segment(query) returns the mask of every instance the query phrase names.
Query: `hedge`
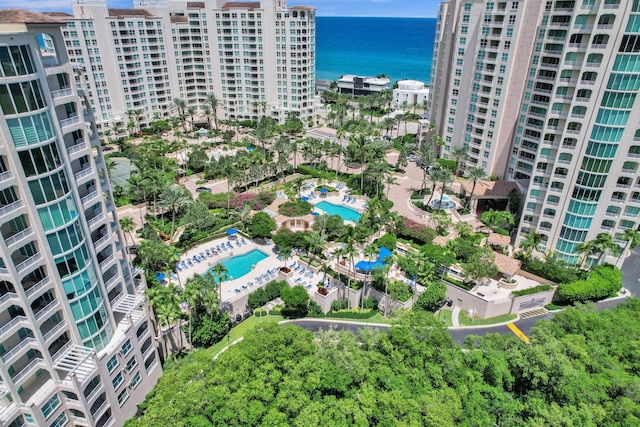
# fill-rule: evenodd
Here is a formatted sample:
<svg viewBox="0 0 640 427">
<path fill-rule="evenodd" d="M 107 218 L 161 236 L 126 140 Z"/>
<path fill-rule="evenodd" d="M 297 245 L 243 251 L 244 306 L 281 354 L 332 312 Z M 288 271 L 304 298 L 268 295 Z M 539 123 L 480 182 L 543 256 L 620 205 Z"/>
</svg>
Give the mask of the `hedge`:
<svg viewBox="0 0 640 427">
<path fill-rule="evenodd" d="M 566 284 L 560 284 L 556 293 L 556 297 L 560 302 L 567 303 L 585 302 L 601 300 L 610 296 L 619 290 L 622 286 L 622 274 L 620 270 L 611 265 L 602 265 L 596 267 L 589 278 L 585 280 L 580 280 Z"/>
<path fill-rule="evenodd" d="M 546 284 L 541 285 L 530 288 L 512 292 L 513 297 L 518 297 L 528 295 L 544 292 L 554 289 L 551 285 L 547 284 Z"/>
<path fill-rule="evenodd" d="M 471 287 L 466 284 L 447 275 L 444 275 L 442 279 L 446 282 L 447 282 L 461 288 L 465 290 L 470 291 Z"/>
</svg>

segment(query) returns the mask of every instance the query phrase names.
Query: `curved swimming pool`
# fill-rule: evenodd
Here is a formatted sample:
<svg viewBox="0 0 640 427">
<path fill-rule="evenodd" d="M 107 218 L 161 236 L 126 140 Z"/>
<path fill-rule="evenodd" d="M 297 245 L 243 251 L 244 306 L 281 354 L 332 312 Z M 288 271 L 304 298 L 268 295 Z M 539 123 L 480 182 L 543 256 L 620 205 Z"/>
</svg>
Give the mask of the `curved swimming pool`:
<svg viewBox="0 0 640 427">
<path fill-rule="evenodd" d="M 225 266 L 228 271 L 227 280 L 233 279 L 237 279 L 247 274 L 252 270 L 252 266 L 269 257 L 268 255 L 258 249 L 254 249 L 242 255 L 235 256 L 222 260 L 220 263 Z M 210 273 L 213 267 L 210 267 L 205 273 L 206 275 Z"/>
<path fill-rule="evenodd" d="M 323 211 L 329 215 L 338 215 L 346 221 L 358 222 L 361 216 L 359 212 L 351 208 L 346 207 L 337 205 L 324 201 L 323 201 L 315 205 L 315 207 Z"/>
</svg>

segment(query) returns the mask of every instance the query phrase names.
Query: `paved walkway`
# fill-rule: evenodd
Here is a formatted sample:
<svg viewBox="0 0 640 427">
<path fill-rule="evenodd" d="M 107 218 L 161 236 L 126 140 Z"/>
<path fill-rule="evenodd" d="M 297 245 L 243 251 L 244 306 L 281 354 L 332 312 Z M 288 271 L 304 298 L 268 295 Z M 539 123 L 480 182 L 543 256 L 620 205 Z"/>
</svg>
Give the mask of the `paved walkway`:
<svg viewBox="0 0 640 427">
<path fill-rule="evenodd" d="M 459 320 L 459 314 L 461 310 L 459 306 L 458 308 L 457 306 L 453 308 L 451 317 L 452 323 L 452 327 L 460 327 Z"/>
</svg>

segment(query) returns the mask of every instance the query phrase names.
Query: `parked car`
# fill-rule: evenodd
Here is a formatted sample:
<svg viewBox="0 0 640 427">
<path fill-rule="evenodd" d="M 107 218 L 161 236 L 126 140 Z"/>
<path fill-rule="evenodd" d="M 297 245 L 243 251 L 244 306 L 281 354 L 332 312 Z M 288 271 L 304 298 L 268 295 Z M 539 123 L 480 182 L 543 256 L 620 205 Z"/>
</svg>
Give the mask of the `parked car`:
<svg viewBox="0 0 640 427">
<path fill-rule="evenodd" d="M 248 318 L 252 315 L 252 311 L 249 309 L 244 309 L 242 313 L 242 318 L 243 320 Z"/>
<path fill-rule="evenodd" d="M 207 192 L 211 193 L 212 191 L 211 189 L 206 187 L 201 186 L 196 188 L 196 192 L 200 193 L 201 192 Z"/>
</svg>

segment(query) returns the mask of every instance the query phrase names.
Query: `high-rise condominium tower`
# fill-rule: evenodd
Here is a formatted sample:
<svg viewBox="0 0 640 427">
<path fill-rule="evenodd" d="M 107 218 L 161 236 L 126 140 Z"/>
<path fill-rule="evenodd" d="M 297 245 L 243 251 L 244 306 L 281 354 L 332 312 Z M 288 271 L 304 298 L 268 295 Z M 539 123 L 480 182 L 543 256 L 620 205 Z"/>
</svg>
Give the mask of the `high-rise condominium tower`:
<svg viewBox="0 0 640 427">
<path fill-rule="evenodd" d="M 489 38 L 479 37 L 474 67 L 487 66 L 486 58 L 492 52 L 491 36 L 496 21 L 510 20 L 511 10 L 534 9 L 525 14 L 526 21 L 519 22 L 517 14 L 513 23 L 511 47 L 517 47 L 515 60 L 520 64 L 511 75 L 522 88 L 496 103 L 501 109 L 513 112 L 494 125 L 511 129 L 511 134 L 490 149 L 499 151 L 487 156 L 502 158 L 496 169 L 486 170 L 520 182 L 526 186 L 526 199 L 517 238 L 518 244 L 529 231 L 539 233 L 544 237 L 539 249 L 555 251 L 562 260 L 577 263 L 580 255 L 576 250 L 577 244 L 593 239 L 598 233 L 611 233 L 622 245 L 621 234 L 625 229 L 638 229 L 640 209 L 640 183 L 638 179 L 638 159 L 640 153 L 640 103 L 636 98 L 640 87 L 640 4 L 639 0 L 513 1 L 449 1 L 449 10 L 456 5 L 462 17 L 453 37 L 461 38 L 465 24 L 475 21 L 481 33 L 489 33 Z M 449 91 L 432 106 L 441 124 L 447 127 L 455 86 L 457 70 L 450 78 Z M 472 84 L 464 119 L 477 122 L 485 87 Z M 486 74 L 475 69 L 465 73 L 463 68 L 460 81 L 484 79 Z M 501 85 L 511 84 L 506 78 L 498 82 L 494 79 L 485 89 L 494 93 Z M 474 129 L 468 138 L 466 129 L 461 140 L 473 139 Z M 516 34 L 527 34 L 524 40 L 517 39 Z M 499 53 L 505 46 L 497 44 Z M 473 142 L 469 147 L 473 155 Z"/>
<path fill-rule="evenodd" d="M 162 370 L 154 344 L 154 330 L 144 303 L 144 278 L 131 267 L 126 257 L 105 166 L 90 109 L 84 91 L 76 89 L 85 79 L 84 71 L 71 67 L 60 28 L 67 18 L 58 14 L 43 14 L 14 9 L 0 11 L 0 182 L 0 381 L 0 426 L 102 426 L 121 425 L 135 413 L 137 404 L 154 385 Z"/>
<path fill-rule="evenodd" d="M 226 119 L 257 119 L 266 113 L 283 122 L 288 112 L 297 113 L 302 120 L 312 117 L 315 88 L 315 10 L 309 7 L 297 6 L 288 8 L 285 0 L 264 0 L 253 2 L 238 2 L 217 0 L 191 1 L 161 1 L 135 2 L 135 9 L 109 9 L 104 0 L 76 2 L 73 7 L 74 15 L 64 33 L 71 62 L 84 64 L 87 69 L 85 83 L 101 131 L 113 123 L 120 123 L 122 129 L 133 119 L 135 126 L 144 126 L 155 118 L 172 116 L 173 100 L 180 98 L 189 105 L 202 109 L 209 104 L 207 96 L 214 93 L 218 101 L 218 117 Z"/>
</svg>

